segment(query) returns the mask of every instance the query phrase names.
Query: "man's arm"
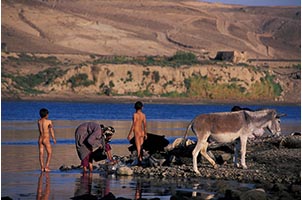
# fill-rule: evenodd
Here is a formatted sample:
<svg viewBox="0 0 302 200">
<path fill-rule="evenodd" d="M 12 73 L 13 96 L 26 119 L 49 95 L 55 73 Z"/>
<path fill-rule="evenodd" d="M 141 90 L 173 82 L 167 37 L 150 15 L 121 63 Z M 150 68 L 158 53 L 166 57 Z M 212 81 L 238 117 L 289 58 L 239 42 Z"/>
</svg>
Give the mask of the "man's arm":
<svg viewBox="0 0 302 200">
<path fill-rule="evenodd" d="M 42 135 L 43 131 L 42 126 L 40 121 L 38 121 L 39 134 Z"/>
<path fill-rule="evenodd" d="M 132 124 L 128 135 L 127 138 L 129 141 L 131 139 L 131 135 L 133 131 L 135 122 L 135 115 L 134 113 L 132 120 Z"/>
<path fill-rule="evenodd" d="M 147 127 L 146 116 L 144 115 L 143 121 L 144 131 L 144 136 L 146 140 L 147 138 Z"/>
<path fill-rule="evenodd" d="M 53 140 L 54 144 L 56 144 L 56 138 L 55 138 L 53 126 L 52 121 L 50 121 L 49 126 L 48 125 L 50 133 Z"/>
</svg>

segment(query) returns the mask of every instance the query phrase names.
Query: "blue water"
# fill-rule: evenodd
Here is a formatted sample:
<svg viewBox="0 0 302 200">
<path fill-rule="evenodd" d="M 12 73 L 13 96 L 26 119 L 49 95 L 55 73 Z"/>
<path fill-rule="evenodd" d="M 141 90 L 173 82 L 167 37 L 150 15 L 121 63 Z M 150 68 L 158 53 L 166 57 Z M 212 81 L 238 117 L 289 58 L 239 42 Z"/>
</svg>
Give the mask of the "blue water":
<svg viewBox="0 0 302 200">
<path fill-rule="evenodd" d="M 37 145 L 37 141 L 35 140 L 18 140 L 14 141 L 2 141 L 1 144 L 4 145 L 28 145 L 32 146 L 33 145 Z M 58 139 L 57 141 L 57 145 L 74 145 L 75 141 L 74 138 L 70 138 L 72 139 Z M 129 144 L 129 141 L 126 139 L 113 139 L 110 143 L 110 144 L 127 145 Z M 178 137 L 176 136 L 172 137 L 170 136 L 165 138 L 171 143 Z M 196 138 L 193 136 L 189 136 L 188 139 L 194 140 Z"/>
<path fill-rule="evenodd" d="M 28 121 L 33 122 L 40 118 L 39 111 L 43 107 L 49 109 L 49 118 L 52 120 L 77 120 L 81 121 L 98 120 L 117 120 L 132 120 L 132 115 L 135 110 L 132 103 L 94 103 L 72 102 L 57 102 L 35 101 L 1 101 L 1 118 L 2 122 L 15 122 Z M 204 113 L 221 112 L 229 112 L 234 105 L 207 105 L 185 104 L 152 104 L 146 103 L 144 106 L 143 111 L 146 115 L 148 121 L 191 121 L 196 115 Z M 274 105 L 270 106 L 248 105 L 238 105 L 242 107 L 248 107 L 252 109 L 270 108 L 275 109 L 280 113 L 284 113 L 288 115 L 281 120 L 284 122 L 296 122 L 300 123 L 301 119 L 301 106 L 278 106 Z M 37 145 L 36 139 L 15 139 L 12 141 L 2 141 L 1 145 Z M 22 126 L 8 125 L 2 126 L 1 130 L 5 132 L 7 130 L 29 130 L 36 129 L 36 124 L 34 123 L 26 127 Z M 74 145 L 74 138 L 57 138 L 57 144 L 69 144 Z M 124 138 L 125 139 L 116 139 L 112 140 L 111 144 L 129 144 L 128 140 Z M 156 129 L 154 133 L 164 133 L 168 130 L 174 130 L 176 127 L 166 127 L 163 129 Z M 76 127 L 60 126 L 56 126 L 56 129 L 70 128 L 74 128 Z M 177 137 L 167 137 L 170 143 L 174 141 Z M 181 129 L 185 131 L 186 126 Z M 189 137 L 189 139 L 194 139 L 194 137 Z"/>
<path fill-rule="evenodd" d="M 58 102 L 36 101 L 1 101 L 1 121 L 34 121 L 40 118 L 39 111 L 42 108 L 47 108 L 49 111 L 49 118 L 53 120 L 131 120 L 134 111 L 133 104 L 125 103 L 95 103 L 73 102 Z M 234 105 L 207 105 L 185 104 L 153 104 L 145 103 L 143 110 L 147 117 L 147 120 L 180 121 L 180 120 L 189 121 L 193 119 L 197 114 L 216 112 L 229 112 Z M 265 105 L 266 106 L 254 105 L 243 105 L 237 104 L 242 107 L 248 107 L 252 109 L 256 109 L 267 108 L 276 109 L 278 113 L 284 113 L 288 115 L 282 119 L 286 121 L 301 121 L 301 106 Z"/>
</svg>

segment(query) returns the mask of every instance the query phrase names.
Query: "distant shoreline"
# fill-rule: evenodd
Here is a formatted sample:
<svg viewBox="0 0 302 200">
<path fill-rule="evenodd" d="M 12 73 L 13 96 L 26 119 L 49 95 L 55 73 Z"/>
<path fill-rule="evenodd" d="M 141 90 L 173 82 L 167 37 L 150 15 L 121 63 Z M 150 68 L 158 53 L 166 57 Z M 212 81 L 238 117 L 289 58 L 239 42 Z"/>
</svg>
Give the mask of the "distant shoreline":
<svg viewBox="0 0 302 200">
<path fill-rule="evenodd" d="M 184 98 L 162 97 L 148 97 L 126 96 L 101 96 L 93 95 L 81 96 L 73 94 L 68 94 L 64 95 L 52 95 L 51 97 L 47 95 L 33 96 L 29 96 L 17 98 L 12 98 L 2 97 L 1 100 L 4 101 L 47 101 L 70 102 L 82 102 L 105 103 L 132 103 L 136 101 L 142 101 L 146 103 L 159 104 L 197 104 L 202 105 L 211 104 L 215 104 L 222 105 L 220 104 L 233 105 L 292 105 L 297 106 L 301 105 L 301 102 L 286 102 L 288 101 L 280 102 L 273 101 L 255 100 L 248 101 L 236 100 L 208 100 L 196 98 Z"/>
</svg>

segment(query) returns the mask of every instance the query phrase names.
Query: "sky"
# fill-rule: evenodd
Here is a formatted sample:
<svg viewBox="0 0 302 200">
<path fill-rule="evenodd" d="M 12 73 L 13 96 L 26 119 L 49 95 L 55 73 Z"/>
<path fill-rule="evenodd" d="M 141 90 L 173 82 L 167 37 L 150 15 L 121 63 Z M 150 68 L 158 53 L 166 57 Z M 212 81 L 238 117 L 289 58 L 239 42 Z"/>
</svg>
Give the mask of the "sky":
<svg viewBox="0 0 302 200">
<path fill-rule="evenodd" d="M 299 0 L 201 0 L 199 1 L 212 2 L 218 2 L 228 4 L 237 4 L 253 6 L 301 6 L 301 1 Z"/>
</svg>

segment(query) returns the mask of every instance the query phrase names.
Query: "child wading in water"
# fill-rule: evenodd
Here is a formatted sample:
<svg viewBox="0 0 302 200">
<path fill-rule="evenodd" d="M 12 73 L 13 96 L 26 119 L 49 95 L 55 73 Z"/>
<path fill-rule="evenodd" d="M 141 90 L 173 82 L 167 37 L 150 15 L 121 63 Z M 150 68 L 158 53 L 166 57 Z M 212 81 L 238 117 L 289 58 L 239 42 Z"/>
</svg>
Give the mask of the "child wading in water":
<svg viewBox="0 0 302 200">
<path fill-rule="evenodd" d="M 132 125 L 127 138 L 129 141 L 131 138 L 132 131 L 134 134 L 135 144 L 137 149 L 138 159 L 138 163 L 140 166 L 142 159 L 142 146 L 144 142 L 145 139 L 147 139 L 147 135 L 146 128 L 147 124 L 146 123 L 146 117 L 144 113 L 142 111 L 143 107 L 143 103 L 139 101 L 137 101 L 134 106 L 134 107 L 136 110 L 137 111 L 133 114 Z"/>
<path fill-rule="evenodd" d="M 54 131 L 52 123 L 52 121 L 48 119 L 48 110 L 44 108 L 42 108 L 39 113 L 41 118 L 38 120 L 38 124 L 39 132 L 40 133 L 38 142 L 39 148 L 39 158 L 41 169 L 41 171 L 49 172 L 50 171 L 49 166 L 52 153 L 52 150 L 50 140 L 50 136 L 52 137 L 54 144 L 56 144 L 56 140 L 54 135 Z M 44 166 L 44 146 L 45 148 L 47 153 L 46 166 Z"/>
</svg>

